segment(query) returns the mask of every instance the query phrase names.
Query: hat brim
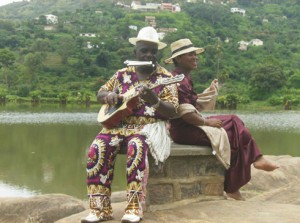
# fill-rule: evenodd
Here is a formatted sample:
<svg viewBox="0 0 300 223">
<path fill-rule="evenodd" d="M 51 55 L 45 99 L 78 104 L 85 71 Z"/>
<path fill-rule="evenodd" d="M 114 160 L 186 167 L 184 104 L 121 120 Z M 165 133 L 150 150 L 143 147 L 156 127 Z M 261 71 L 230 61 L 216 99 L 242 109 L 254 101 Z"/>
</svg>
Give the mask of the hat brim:
<svg viewBox="0 0 300 223">
<path fill-rule="evenodd" d="M 204 48 L 190 47 L 190 48 L 180 51 L 174 54 L 169 58 L 164 60 L 164 63 L 168 64 L 172 64 L 173 62 L 173 58 L 174 58 L 180 55 L 192 52 L 194 52 L 195 50 L 196 54 L 199 54 L 205 51 Z"/>
<path fill-rule="evenodd" d="M 160 50 L 166 47 L 168 45 L 165 43 L 161 42 L 157 41 L 159 42 L 152 41 L 148 39 L 145 39 L 133 37 L 134 38 L 129 38 L 129 42 L 134 45 L 136 45 L 137 42 L 142 41 L 150 42 L 158 44 L 158 49 Z"/>
</svg>

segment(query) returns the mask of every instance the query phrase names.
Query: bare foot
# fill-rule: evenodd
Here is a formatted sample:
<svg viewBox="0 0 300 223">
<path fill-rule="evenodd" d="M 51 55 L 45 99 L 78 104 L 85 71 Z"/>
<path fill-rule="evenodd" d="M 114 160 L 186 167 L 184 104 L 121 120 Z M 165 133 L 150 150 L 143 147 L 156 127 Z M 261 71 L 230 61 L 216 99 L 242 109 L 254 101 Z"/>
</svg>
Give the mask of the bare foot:
<svg viewBox="0 0 300 223">
<path fill-rule="evenodd" d="M 266 159 L 262 156 L 258 158 L 253 164 L 256 169 L 260 169 L 266 171 L 272 171 L 278 168 L 279 168 L 279 166 L 273 163 Z"/>
<path fill-rule="evenodd" d="M 244 198 L 243 198 L 239 190 L 238 191 L 231 193 L 226 193 L 227 197 L 230 198 L 237 200 L 242 200 L 243 201 L 246 199 Z"/>
</svg>

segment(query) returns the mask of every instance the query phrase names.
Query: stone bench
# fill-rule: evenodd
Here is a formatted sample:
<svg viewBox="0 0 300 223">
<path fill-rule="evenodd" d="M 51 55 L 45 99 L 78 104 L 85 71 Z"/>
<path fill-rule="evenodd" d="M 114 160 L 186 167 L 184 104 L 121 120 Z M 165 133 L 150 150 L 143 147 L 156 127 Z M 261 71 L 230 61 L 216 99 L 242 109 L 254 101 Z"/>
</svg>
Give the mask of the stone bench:
<svg viewBox="0 0 300 223">
<path fill-rule="evenodd" d="M 225 168 L 223 166 L 212 153 L 212 149 L 209 147 L 189 145 L 183 145 L 172 143 L 170 156 L 167 160 L 161 172 L 154 171 L 154 160 L 150 155 L 149 160 L 150 172 L 147 186 L 146 209 L 148 211 L 162 210 L 193 202 L 204 200 L 224 199 L 223 190 Z"/>
</svg>

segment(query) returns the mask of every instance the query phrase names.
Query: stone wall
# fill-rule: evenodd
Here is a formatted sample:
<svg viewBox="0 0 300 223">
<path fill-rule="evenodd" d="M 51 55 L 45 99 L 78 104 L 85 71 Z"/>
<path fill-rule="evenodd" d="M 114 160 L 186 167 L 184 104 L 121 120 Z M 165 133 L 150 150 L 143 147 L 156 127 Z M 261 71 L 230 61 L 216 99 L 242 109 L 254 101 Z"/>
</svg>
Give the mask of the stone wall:
<svg viewBox="0 0 300 223">
<path fill-rule="evenodd" d="M 170 156 L 167 160 L 162 170 L 158 172 L 154 167 L 154 161 L 150 155 L 149 158 L 149 162 L 150 170 L 147 188 L 146 209 L 152 211 L 166 209 L 189 202 L 203 200 L 224 199 L 223 192 L 224 175 L 225 169 L 223 166 L 212 153 L 212 149 L 208 147 L 174 144 L 173 142 Z"/>
</svg>

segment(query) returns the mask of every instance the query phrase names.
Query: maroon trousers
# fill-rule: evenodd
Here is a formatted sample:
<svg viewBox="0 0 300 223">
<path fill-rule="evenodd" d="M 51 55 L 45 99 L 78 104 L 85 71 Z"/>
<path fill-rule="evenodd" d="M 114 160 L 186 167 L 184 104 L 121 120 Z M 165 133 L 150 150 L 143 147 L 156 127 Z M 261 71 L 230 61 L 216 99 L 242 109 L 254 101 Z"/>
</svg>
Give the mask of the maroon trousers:
<svg viewBox="0 0 300 223">
<path fill-rule="evenodd" d="M 242 120 L 238 116 L 234 115 L 221 115 L 217 116 L 211 116 L 207 118 L 215 118 L 223 121 L 223 127 L 227 133 L 231 148 L 231 162 L 230 167 L 225 174 L 224 191 L 228 193 L 232 193 L 237 191 L 251 179 L 251 164 L 255 161 L 262 155 L 256 143 L 252 137 L 249 131 L 245 126 Z M 176 119 L 171 121 L 170 133 L 172 140 L 176 143 L 182 144 L 197 145 L 210 146 L 211 144 L 208 137 L 202 129 L 192 125 L 188 124 L 181 119 Z"/>
</svg>

